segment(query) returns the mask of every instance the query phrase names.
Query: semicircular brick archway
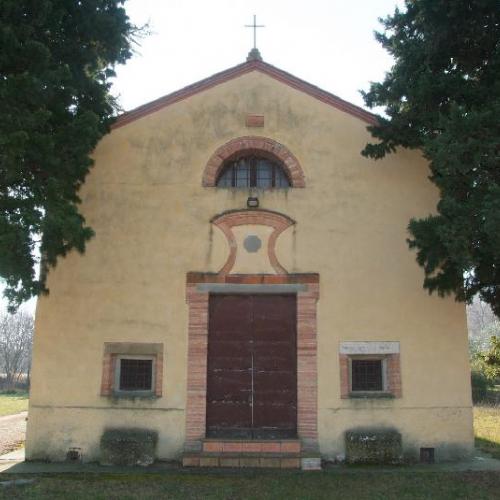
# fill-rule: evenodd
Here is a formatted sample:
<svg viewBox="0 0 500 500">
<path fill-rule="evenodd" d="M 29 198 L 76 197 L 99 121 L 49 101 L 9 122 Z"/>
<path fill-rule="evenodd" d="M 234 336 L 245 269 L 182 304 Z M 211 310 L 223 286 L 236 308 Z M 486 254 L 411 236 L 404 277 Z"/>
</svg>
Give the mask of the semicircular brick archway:
<svg viewBox="0 0 500 500">
<path fill-rule="evenodd" d="M 237 154 L 261 152 L 281 162 L 289 178 L 292 187 L 297 188 L 301 188 L 305 187 L 305 182 L 303 170 L 298 160 L 290 151 L 287 147 L 270 138 L 253 136 L 246 136 L 234 139 L 221 146 L 213 153 L 206 166 L 203 175 L 202 185 L 205 187 L 215 187 L 219 173 L 226 161 Z"/>
</svg>

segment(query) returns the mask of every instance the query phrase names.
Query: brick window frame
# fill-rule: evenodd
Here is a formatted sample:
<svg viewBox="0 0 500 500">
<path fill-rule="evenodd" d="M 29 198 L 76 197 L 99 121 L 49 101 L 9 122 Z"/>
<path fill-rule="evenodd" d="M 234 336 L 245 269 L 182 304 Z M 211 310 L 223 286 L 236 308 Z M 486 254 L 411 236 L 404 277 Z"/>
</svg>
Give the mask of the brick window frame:
<svg viewBox="0 0 500 500">
<path fill-rule="evenodd" d="M 100 395 L 104 397 L 113 397 L 122 398 L 135 397 L 158 398 L 162 396 L 163 374 L 163 343 L 134 343 L 126 342 L 115 343 L 105 342 L 104 348 Z M 119 361 L 122 358 L 134 358 L 153 359 L 152 387 L 152 391 L 122 391 L 118 389 Z"/>
<path fill-rule="evenodd" d="M 156 355 L 117 355 L 116 359 L 114 375 L 114 391 L 118 396 L 122 395 L 149 396 L 153 395 L 155 389 L 156 361 Z M 121 377 L 123 368 L 122 361 L 127 361 L 129 360 L 151 361 L 151 379 L 150 388 L 138 390 L 122 389 L 120 386 Z"/>
<path fill-rule="evenodd" d="M 357 397 L 368 398 L 387 397 L 402 398 L 399 342 L 349 342 L 350 346 L 343 348 L 342 343 L 339 355 L 340 377 L 340 395 L 342 399 L 359 398 Z M 383 363 L 383 391 L 352 391 L 352 359 L 381 360 Z M 398 352 L 382 352 L 385 350 Z"/>
</svg>

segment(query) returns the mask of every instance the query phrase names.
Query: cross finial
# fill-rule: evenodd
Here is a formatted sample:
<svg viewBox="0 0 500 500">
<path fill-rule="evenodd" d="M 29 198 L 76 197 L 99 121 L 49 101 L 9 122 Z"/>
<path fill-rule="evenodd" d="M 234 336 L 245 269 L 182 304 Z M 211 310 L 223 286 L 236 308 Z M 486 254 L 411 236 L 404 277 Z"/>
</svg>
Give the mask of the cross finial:
<svg viewBox="0 0 500 500">
<path fill-rule="evenodd" d="M 256 36 L 257 28 L 262 28 L 266 26 L 262 25 L 257 25 L 256 16 L 255 14 L 253 17 L 254 18 L 253 23 L 252 25 L 245 25 L 245 27 L 253 28 L 254 36 L 254 44 L 253 49 L 256 50 L 257 50 L 256 43 Z"/>
</svg>

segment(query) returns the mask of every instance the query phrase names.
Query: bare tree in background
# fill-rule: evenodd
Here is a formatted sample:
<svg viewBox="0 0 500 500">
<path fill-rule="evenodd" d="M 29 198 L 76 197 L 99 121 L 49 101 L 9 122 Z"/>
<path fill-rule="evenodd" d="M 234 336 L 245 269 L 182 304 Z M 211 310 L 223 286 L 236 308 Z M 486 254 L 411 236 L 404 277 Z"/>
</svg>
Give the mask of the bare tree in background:
<svg viewBox="0 0 500 500">
<path fill-rule="evenodd" d="M 5 387 L 12 390 L 20 381 L 21 376 L 25 373 L 29 384 L 29 375 L 31 363 L 31 351 L 33 336 L 34 324 L 33 315 L 23 312 L 19 312 L 15 314 L 4 314 L 0 316 L 0 366 L 5 378 Z"/>
<path fill-rule="evenodd" d="M 475 297 L 472 303 L 467 306 L 467 317 L 469 336 L 469 341 L 472 355 L 478 351 L 485 351 L 490 345 L 490 340 L 492 336 L 500 336 L 500 319 L 494 314 L 489 305 Z"/>
</svg>

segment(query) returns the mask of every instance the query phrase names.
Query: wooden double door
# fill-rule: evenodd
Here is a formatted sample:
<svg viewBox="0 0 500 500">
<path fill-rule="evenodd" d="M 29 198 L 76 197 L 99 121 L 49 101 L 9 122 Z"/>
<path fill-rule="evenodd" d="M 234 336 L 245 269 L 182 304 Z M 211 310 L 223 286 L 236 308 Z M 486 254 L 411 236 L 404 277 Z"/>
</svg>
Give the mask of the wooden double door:
<svg viewBox="0 0 500 500">
<path fill-rule="evenodd" d="M 231 295 L 215 294 L 210 296 L 209 307 L 208 362 L 207 383 L 207 406 L 206 411 L 207 437 L 258 439 L 296 438 L 297 428 L 297 396 L 296 295 L 277 295 Z"/>
</svg>

